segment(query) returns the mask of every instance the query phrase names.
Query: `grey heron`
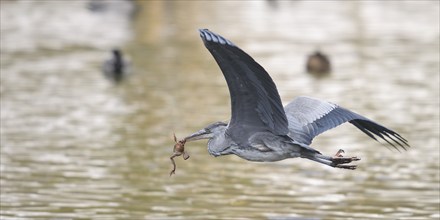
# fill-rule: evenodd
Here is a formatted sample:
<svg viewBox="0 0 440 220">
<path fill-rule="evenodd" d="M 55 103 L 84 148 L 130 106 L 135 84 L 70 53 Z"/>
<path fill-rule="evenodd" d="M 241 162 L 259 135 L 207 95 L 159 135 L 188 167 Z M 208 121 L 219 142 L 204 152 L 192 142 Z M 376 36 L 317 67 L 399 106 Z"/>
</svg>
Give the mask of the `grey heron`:
<svg viewBox="0 0 440 220">
<path fill-rule="evenodd" d="M 298 97 L 283 108 L 281 100 L 275 84 L 267 72 L 255 60 L 229 40 L 206 29 L 199 29 L 200 34 L 205 46 L 215 59 L 223 74 L 229 88 L 231 103 L 231 118 L 229 122 L 215 122 L 196 132 L 186 137 L 184 141 L 188 142 L 203 139 L 209 139 L 207 146 L 210 155 L 218 156 L 234 154 L 246 160 L 253 161 L 270 162 L 299 157 L 311 160 L 333 167 L 348 169 L 355 169 L 356 165 L 349 164 L 353 161 L 360 160 L 356 157 L 343 157 L 341 149 L 333 156 L 326 156 L 310 146 L 314 137 L 348 121 L 377 142 L 379 137 L 396 149 L 409 147 L 407 140 L 395 132 L 365 117 L 332 103 L 308 97 Z"/>
</svg>

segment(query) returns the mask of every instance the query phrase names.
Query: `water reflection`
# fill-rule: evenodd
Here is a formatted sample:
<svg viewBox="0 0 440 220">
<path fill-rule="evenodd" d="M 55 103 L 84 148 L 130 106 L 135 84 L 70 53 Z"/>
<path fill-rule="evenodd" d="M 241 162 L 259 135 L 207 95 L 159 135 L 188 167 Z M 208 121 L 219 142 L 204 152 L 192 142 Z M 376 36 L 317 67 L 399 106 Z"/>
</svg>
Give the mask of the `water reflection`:
<svg viewBox="0 0 440 220">
<path fill-rule="evenodd" d="M 1 1 L 1 10 L 1 208 L 1 218 L 98 218 L 121 219 L 211 219 L 252 218 L 287 219 L 291 218 L 330 219 L 358 218 L 365 219 L 414 219 L 439 218 L 439 81 L 438 2 L 350 2 L 276 1 L 276 8 L 265 2 L 180 2 L 140 1 L 138 13 L 132 18 L 122 13 L 96 13 L 87 8 L 87 1 L 63 2 Z M 277 163 L 251 163 L 235 157 L 211 158 L 203 142 L 186 145 L 192 156 L 187 162 L 177 158 L 178 168 L 175 176 L 168 178 L 170 167 L 169 158 L 173 146 L 172 132 L 182 137 L 215 120 L 229 118 L 229 92 L 217 66 L 203 46 L 196 30 L 204 27 L 222 33 L 248 52 L 270 72 L 285 104 L 297 95 L 307 95 L 326 99 L 355 110 L 396 130 L 409 140 L 413 148 L 403 154 L 388 150 L 346 125 L 324 134 L 314 141 L 314 146 L 327 154 L 341 148 L 362 157 L 359 169 L 353 172 L 332 169 L 300 159 L 282 161 Z M 130 55 L 137 71 L 118 87 L 103 78 L 99 68 L 109 49 L 120 47 Z M 333 72 L 330 77 L 319 80 L 304 73 L 305 56 L 318 46 L 332 55 Z"/>
</svg>

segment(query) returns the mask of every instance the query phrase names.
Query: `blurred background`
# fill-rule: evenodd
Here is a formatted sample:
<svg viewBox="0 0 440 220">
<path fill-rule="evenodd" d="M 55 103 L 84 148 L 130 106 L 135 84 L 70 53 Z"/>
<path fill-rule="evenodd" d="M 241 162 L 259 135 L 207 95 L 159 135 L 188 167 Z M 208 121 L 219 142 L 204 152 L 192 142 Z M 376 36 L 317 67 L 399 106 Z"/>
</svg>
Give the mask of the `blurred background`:
<svg viewBox="0 0 440 220">
<path fill-rule="evenodd" d="M 439 1 L 128 1 L 61 1 L 1 0 L 1 8 L 1 204 L 0 219 L 308 219 L 440 219 L 439 128 Z M 178 157 L 176 175 L 169 177 L 174 131 L 179 139 L 215 121 L 230 119 L 229 92 L 219 68 L 199 38 L 198 28 L 207 28 L 226 37 L 252 56 L 272 75 L 284 104 L 301 94 L 331 101 L 368 117 L 400 133 L 413 147 L 400 153 L 372 140 L 348 123 L 317 137 L 312 145 L 325 154 L 332 154 L 342 147 L 350 155 L 362 158 L 356 171 L 334 169 L 303 159 L 291 159 L 273 163 L 254 163 L 232 156 L 215 158 L 209 155 L 204 141 L 187 144 L 186 149 L 192 157 L 186 161 Z M 118 83 L 108 80 L 102 72 L 102 64 L 117 47 L 131 63 L 131 74 Z M 305 67 L 307 56 L 317 50 L 325 53 L 331 61 L 331 73 L 321 77 L 307 73 Z"/>
</svg>

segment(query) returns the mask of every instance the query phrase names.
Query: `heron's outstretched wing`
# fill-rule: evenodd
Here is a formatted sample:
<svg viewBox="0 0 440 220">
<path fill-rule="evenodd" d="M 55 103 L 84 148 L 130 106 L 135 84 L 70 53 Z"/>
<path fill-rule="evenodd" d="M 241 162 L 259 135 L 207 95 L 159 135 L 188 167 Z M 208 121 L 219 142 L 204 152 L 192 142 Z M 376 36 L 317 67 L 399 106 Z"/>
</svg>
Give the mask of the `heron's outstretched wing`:
<svg viewBox="0 0 440 220">
<path fill-rule="evenodd" d="M 384 140 L 398 150 L 397 146 L 401 146 L 404 150 L 406 146 L 409 146 L 406 140 L 397 133 L 371 120 L 335 104 L 308 97 L 297 97 L 285 107 L 285 110 L 289 124 L 289 136 L 296 141 L 309 145 L 316 136 L 328 130 L 347 122 L 349 122 L 369 136 L 377 141 L 376 136 Z"/>
<path fill-rule="evenodd" d="M 204 44 L 213 56 L 221 69 L 228 85 L 231 99 L 232 116 L 228 127 L 227 134 L 232 136 L 235 141 L 246 143 L 250 135 L 259 131 L 269 131 L 277 135 L 286 135 L 288 132 L 288 124 L 284 110 L 276 87 L 273 81 L 267 72 L 251 57 L 227 39 L 206 29 L 199 29 L 200 35 L 203 40 Z"/>
</svg>

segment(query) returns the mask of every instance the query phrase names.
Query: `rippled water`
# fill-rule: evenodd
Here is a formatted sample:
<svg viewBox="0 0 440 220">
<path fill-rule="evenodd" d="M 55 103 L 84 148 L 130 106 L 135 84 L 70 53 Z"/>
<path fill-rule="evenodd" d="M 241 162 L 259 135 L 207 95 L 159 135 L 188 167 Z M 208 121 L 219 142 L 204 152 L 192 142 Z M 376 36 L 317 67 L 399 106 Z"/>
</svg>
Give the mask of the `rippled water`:
<svg viewBox="0 0 440 220">
<path fill-rule="evenodd" d="M 82 218 L 105 219 L 434 219 L 440 218 L 439 209 L 439 5 L 438 1 L 398 1 L 326 2 L 314 1 L 204 2 L 200 1 L 176 2 L 144 1 L 133 5 L 128 1 L 95 6 L 85 1 L 66 2 L 62 1 L 1 1 L 1 219 L 75 219 Z M 342 148 L 349 154 L 361 157 L 357 171 L 333 169 L 304 159 L 294 159 L 273 163 L 254 163 L 232 156 L 214 158 L 208 155 L 205 142 L 186 144 L 191 157 L 187 162 L 178 157 L 176 176 L 169 177 L 173 131 L 181 138 L 213 121 L 228 120 L 230 111 L 228 90 L 218 67 L 199 39 L 197 28 L 208 28 L 225 36 L 250 54 L 268 70 L 277 85 L 284 103 L 301 94 L 332 101 L 380 122 L 403 135 L 413 147 L 404 153 L 390 150 L 367 137 L 350 125 L 344 125 L 317 137 L 312 146 L 329 155 Z M 123 84 L 115 85 L 105 79 L 100 71 L 102 61 L 113 47 L 121 47 L 131 58 L 134 72 Z M 317 78 L 304 73 L 305 56 L 318 47 L 331 57 L 334 71 L 328 77 Z"/>
</svg>

